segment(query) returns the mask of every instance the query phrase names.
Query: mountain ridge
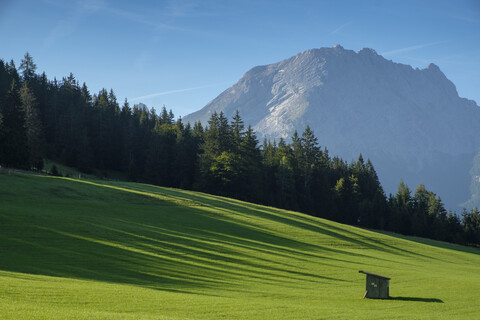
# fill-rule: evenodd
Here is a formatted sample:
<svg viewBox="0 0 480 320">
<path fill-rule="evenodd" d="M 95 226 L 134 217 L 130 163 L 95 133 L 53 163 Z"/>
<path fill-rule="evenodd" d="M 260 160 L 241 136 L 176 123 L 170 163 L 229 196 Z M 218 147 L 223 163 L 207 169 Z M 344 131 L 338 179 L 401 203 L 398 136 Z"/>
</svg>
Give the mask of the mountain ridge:
<svg viewBox="0 0 480 320">
<path fill-rule="evenodd" d="M 413 186 L 423 183 L 443 197 L 450 208 L 455 208 L 469 199 L 470 170 L 473 166 L 473 157 L 480 148 L 480 136 L 476 134 L 480 120 L 480 109 L 475 101 L 459 97 L 455 85 L 446 77 L 438 66 L 432 63 L 422 69 L 385 59 L 373 49 L 365 48 L 356 52 L 337 45 L 332 48 L 321 48 L 308 50 L 276 63 L 252 68 L 235 84 L 226 90 L 200 110 L 184 117 L 184 121 L 200 121 L 205 125 L 213 112 L 224 112 L 230 119 L 238 109 L 246 124 L 252 125 L 260 139 L 289 139 L 295 130 L 301 132 L 308 125 L 313 129 L 321 145 L 327 147 L 331 153 L 348 160 L 356 158 L 360 153 L 371 159 L 387 192 L 393 192 L 401 179 Z M 455 163 L 461 163 L 461 168 L 455 168 Z"/>
</svg>

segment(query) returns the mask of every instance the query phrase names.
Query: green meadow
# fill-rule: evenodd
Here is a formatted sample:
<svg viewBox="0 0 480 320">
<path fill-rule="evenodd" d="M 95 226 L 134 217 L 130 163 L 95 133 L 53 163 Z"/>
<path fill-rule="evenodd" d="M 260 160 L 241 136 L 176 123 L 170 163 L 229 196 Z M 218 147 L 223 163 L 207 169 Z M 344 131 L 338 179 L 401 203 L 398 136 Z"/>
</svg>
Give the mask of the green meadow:
<svg viewBox="0 0 480 320">
<path fill-rule="evenodd" d="M 289 211 L 267 207 L 201 193 L 134 183 L 76 179 L 3 172 L 0 176 L 0 319 L 480 319 L 480 251 L 476 249 L 373 232 Z M 359 269 L 391 277 L 389 300 L 364 299 L 365 277 Z"/>
</svg>

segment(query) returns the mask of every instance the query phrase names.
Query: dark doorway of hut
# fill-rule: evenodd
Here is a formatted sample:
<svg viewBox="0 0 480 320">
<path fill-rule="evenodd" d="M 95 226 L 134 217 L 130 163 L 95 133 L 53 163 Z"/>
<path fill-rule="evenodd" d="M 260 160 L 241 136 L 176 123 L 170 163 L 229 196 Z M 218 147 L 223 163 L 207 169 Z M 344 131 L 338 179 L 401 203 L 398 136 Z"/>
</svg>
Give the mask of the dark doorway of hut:
<svg viewBox="0 0 480 320">
<path fill-rule="evenodd" d="M 367 272 L 360 270 L 359 273 L 366 274 L 366 290 L 363 298 L 378 299 L 390 299 L 389 292 L 389 281 L 391 278 Z"/>
</svg>

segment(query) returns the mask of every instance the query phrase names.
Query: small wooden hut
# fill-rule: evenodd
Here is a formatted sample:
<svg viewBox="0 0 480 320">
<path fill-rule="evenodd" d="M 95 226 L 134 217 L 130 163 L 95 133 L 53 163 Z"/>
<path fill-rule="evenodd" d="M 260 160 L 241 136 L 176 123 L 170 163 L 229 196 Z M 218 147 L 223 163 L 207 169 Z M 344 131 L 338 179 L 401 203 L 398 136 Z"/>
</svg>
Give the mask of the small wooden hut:
<svg viewBox="0 0 480 320">
<path fill-rule="evenodd" d="M 360 270 L 359 273 L 366 274 L 366 290 L 364 298 L 383 299 L 389 299 L 389 281 L 391 278 L 367 272 Z"/>
</svg>

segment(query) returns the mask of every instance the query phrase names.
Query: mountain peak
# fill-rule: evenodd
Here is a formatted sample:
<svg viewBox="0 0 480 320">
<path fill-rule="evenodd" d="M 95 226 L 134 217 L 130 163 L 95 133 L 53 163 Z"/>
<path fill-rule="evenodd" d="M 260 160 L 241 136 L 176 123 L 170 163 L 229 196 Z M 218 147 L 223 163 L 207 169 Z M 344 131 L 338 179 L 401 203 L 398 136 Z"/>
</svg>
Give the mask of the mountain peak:
<svg viewBox="0 0 480 320">
<path fill-rule="evenodd" d="M 440 68 L 435 64 L 434 63 L 430 63 L 426 68 L 428 70 L 437 72 L 441 72 Z"/>
<path fill-rule="evenodd" d="M 459 97 L 454 85 L 433 62 L 424 69 L 415 69 L 410 66 L 385 59 L 373 49 L 364 48 L 356 52 L 336 45 L 329 48 L 311 49 L 274 64 L 253 68 L 233 86 L 226 90 L 202 109 L 185 117 L 185 122 L 201 121 L 205 125 L 213 112 L 223 112 L 230 119 L 238 109 L 245 123 L 253 126 L 260 141 L 264 137 L 271 139 L 289 139 L 295 130 L 301 133 L 308 124 L 325 147 L 333 154 L 348 160 L 357 158 L 359 153 L 371 159 L 387 192 L 395 192 L 401 177 L 410 185 L 425 184 L 434 192 L 443 196 L 446 203 L 457 204 L 469 197 L 469 187 L 467 182 L 474 152 L 480 151 L 480 137 L 477 132 L 480 121 L 480 108 L 471 108 L 474 102 Z"/>
<path fill-rule="evenodd" d="M 363 55 L 378 55 L 376 51 L 374 49 L 370 48 L 362 48 L 359 52 L 358 50 L 358 54 Z"/>
</svg>

